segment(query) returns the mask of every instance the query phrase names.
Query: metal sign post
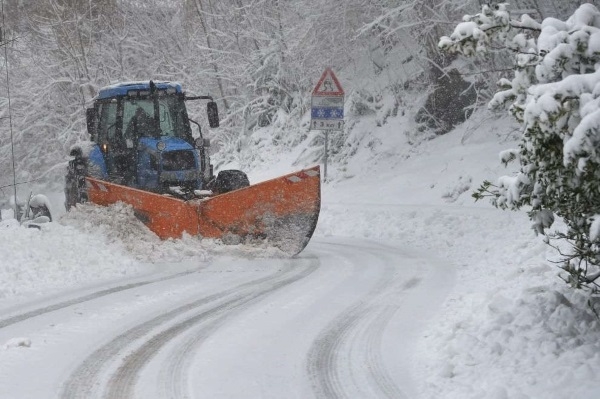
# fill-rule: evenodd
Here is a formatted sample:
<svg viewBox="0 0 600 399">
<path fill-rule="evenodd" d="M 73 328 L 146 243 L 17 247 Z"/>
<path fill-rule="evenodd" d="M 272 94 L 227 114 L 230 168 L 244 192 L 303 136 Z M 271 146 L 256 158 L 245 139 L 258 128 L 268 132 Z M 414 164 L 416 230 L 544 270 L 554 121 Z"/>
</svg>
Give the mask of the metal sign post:
<svg viewBox="0 0 600 399">
<path fill-rule="evenodd" d="M 328 135 L 329 131 L 341 131 L 344 127 L 344 92 L 337 78 L 331 68 L 327 68 L 323 73 L 312 93 L 311 104 L 311 121 L 310 130 L 325 130 L 324 159 L 324 180 L 327 181 L 328 145 Z"/>
<path fill-rule="evenodd" d="M 324 153 L 324 181 L 328 180 L 327 179 L 327 173 L 328 155 L 328 140 L 329 142 L 328 136 L 329 130 L 325 130 L 325 134 Z"/>
</svg>

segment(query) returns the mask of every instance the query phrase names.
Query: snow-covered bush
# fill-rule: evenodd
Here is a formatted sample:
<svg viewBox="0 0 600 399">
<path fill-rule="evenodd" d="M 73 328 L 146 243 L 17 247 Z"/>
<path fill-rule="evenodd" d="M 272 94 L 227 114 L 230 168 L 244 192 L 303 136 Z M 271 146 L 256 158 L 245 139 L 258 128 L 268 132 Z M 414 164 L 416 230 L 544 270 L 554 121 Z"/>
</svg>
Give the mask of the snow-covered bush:
<svg viewBox="0 0 600 399">
<path fill-rule="evenodd" d="M 469 56 L 502 46 L 513 50 L 515 54 L 513 80 L 503 79 L 499 82 L 500 89 L 489 103 L 490 109 L 508 105 L 510 112 L 523 126 L 523 136 L 518 150 L 503 152 L 502 162 L 520 161 L 520 170 L 516 176 L 502 176 L 495 185 L 487 181 L 473 194 L 475 198 L 491 197 L 492 203 L 501 209 L 518 209 L 527 205 L 536 232 L 547 234 L 548 239 L 564 240 L 570 244 L 569 252 L 562 252 L 561 267 L 567 272 L 566 280 L 575 287 L 591 289 L 592 293 L 599 294 L 600 266 L 600 11 L 590 3 L 582 5 L 565 21 L 548 17 L 540 24 L 525 14 L 517 20 L 511 17 L 506 3 L 493 7 L 483 6 L 480 14 L 465 16 L 450 37 L 441 37 L 439 44 L 440 48 Z M 563 218 L 567 226 L 566 232 L 547 232 L 554 220 L 554 215 Z"/>
</svg>

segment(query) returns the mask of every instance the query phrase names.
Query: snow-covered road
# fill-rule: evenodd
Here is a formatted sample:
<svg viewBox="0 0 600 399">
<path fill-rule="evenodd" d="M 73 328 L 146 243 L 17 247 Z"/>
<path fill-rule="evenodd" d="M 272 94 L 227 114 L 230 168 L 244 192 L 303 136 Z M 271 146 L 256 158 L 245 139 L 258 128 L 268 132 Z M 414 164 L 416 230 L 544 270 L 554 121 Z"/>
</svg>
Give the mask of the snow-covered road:
<svg viewBox="0 0 600 399">
<path fill-rule="evenodd" d="M 410 376 L 411 354 L 425 321 L 441 304 L 450 286 L 448 265 L 431 256 L 366 240 L 338 238 L 322 238 L 314 240 L 297 259 L 247 259 L 220 257 L 213 262 L 183 265 L 169 274 L 162 273 L 59 295 L 0 311 L 0 342 L 7 342 L 15 349 L 2 352 L 0 359 L 1 398 L 203 398 L 398 398 L 415 396 Z"/>
</svg>

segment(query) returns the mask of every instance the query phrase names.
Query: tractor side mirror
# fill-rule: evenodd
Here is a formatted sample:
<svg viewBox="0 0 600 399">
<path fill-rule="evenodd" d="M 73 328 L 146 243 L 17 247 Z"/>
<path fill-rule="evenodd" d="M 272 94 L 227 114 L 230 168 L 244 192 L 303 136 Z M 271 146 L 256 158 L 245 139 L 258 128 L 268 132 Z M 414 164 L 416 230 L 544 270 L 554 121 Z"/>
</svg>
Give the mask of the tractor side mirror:
<svg viewBox="0 0 600 399">
<path fill-rule="evenodd" d="M 215 128 L 219 127 L 219 121 L 218 108 L 216 102 L 212 101 L 207 103 L 207 114 L 210 128 Z"/>
<path fill-rule="evenodd" d="M 200 137 L 195 140 L 195 147 L 199 149 L 203 148 L 205 149 L 210 147 L 210 139 L 206 138 L 202 138 Z"/>
<path fill-rule="evenodd" d="M 90 108 L 86 109 L 86 116 L 87 130 L 93 141 L 94 139 L 96 134 L 97 118 L 97 113 L 95 108 Z"/>
</svg>

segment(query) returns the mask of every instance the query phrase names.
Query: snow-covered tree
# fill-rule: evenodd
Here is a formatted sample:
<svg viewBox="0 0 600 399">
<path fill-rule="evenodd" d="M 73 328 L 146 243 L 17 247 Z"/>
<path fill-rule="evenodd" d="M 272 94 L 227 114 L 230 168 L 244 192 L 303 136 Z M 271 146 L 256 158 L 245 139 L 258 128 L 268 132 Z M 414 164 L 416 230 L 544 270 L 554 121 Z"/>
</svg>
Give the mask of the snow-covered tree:
<svg viewBox="0 0 600 399">
<path fill-rule="evenodd" d="M 549 244 L 555 239 L 564 240 L 570 244 L 568 252 L 562 252 L 561 268 L 567 272 L 566 280 L 575 287 L 589 287 L 593 293 L 599 293 L 600 267 L 600 12 L 593 4 L 583 4 L 565 21 L 549 17 L 539 23 L 527 15 L 512 19 L 507 4 L 503 3 L 493 7 L 483 6 L 481 13 L 465 16 L 450 37 L 442 37 L 439 44 L 442 49 L 461 53 L 468 56 L 489 51 L 502 45 L 515 53 L 514 75 L 512 80 L 503 79 L 498 83 L 501 88 L 489 104 L 490 108 L 508 106 L 511 113 L 523 126 L 523 135 L 518 149 L 504 151 L 500 156 L 505 164 L 516 159 L 520 164 L 520 171 L 514 176 L 503 176 L 494 184 L 486 181 L 473 196 L 477 199 L 489 196 L 495 206 L 504 209 L 519 209 L 526 206 L 536 232 L 546 234 Z M 567 231 L 551 233 L 547 230 L 553 223 L 555 215 L 564 219 Z"/>
</svg>

